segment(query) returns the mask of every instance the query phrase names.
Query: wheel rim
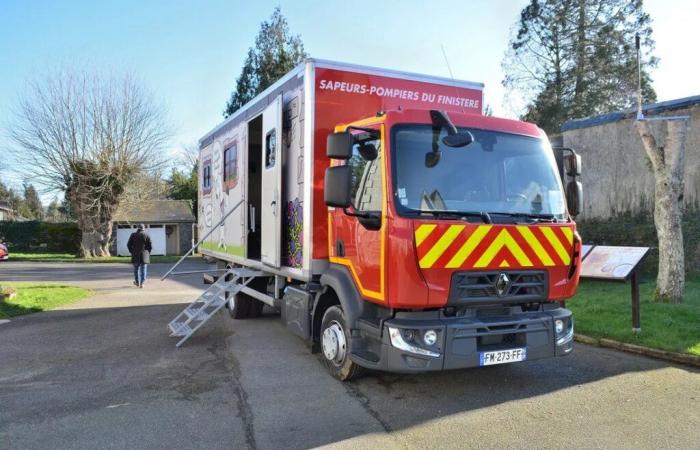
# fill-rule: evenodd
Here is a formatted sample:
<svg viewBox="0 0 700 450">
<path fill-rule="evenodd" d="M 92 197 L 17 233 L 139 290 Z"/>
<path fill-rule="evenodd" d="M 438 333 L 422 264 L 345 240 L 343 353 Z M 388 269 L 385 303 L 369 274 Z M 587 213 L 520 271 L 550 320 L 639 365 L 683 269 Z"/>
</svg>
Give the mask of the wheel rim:
<svg viewBox="0 0 700 450">
<path fill-rule="evenodd" d="M 227 305 L 229 310 L 233 312 L 235 308 L 235 294 L 232 294 L 228 291 L 224 291 L 224 295 L 228 297 Z M 227 264 L 225 269 L 229 270 L 235 267 L 231 264 Z"/>
<path fill-rule="evenodd" d="M 230 295 L 229 293 L 228 306 L 230 310 L 230 311 L 234 311 L 235 305 L 235 295 Z"/>
<path fill-rule="evenodd" d="M 344 361 L 346 354 L 346 342 L 344 333 L 340 324 L 334 320 L 330 324 L 324 331 L 322 337 L 322 349 L 326 359 L 333 362 L 334 364 L 339 365 Z"/>
</svg>

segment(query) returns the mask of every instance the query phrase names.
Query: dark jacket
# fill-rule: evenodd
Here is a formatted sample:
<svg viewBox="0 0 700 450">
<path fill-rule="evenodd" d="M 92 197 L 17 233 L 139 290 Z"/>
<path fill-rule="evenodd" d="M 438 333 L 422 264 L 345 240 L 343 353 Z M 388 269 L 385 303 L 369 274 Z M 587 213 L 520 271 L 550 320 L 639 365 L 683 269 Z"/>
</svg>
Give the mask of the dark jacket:
<svg viewBox="0 0 700 450">
<path fill-rule="evenodd" d="M 143 230 L 138 230 L 131 234 L 127 244 L 127 247 L 131 255 L 131 260 L 132 264 L 150 264 L 150 253 L 152 250 L 152 246 L 150 238 Z"/>
</svg>

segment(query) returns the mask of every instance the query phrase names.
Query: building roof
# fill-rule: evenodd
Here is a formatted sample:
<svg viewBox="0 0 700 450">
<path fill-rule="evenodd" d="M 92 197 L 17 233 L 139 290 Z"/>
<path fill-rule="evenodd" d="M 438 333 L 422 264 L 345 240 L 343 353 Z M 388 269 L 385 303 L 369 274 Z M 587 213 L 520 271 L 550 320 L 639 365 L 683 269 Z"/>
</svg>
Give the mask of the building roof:
<svg viewBox="0 0 700 450">
<path fill-rule="evenodd" d="M 570 120 L 564 123 L 561 127 L 561 132 L 572 130 L 596 126 L 636 117 L 636 108 L 631 108 L 623 111 L 613 112 L 581 119 Z M 700 95 L 684 98 L 644 105 L 642 109 L 644 115 L 655 115 L 670 111 L 688 108 L 700 104 Z"/>
<path fill-rule="evenodd" d="M 189 200 L 153 200 L 151 201 L 140 201 L 131 203 L 122 202 L 113 216 L 113 222 L 146 223 L 196 222 Z"/>
</svg>

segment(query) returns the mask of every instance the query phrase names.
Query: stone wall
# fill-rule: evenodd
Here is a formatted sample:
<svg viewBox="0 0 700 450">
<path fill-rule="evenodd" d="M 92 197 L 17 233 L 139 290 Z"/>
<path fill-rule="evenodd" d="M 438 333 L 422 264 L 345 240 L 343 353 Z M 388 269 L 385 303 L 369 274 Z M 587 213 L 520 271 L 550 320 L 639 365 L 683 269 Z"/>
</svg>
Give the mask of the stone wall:
<svg viewBox="0 0 700 450">
<path fill-rule="evenodd" d="M 189 251 L 193 243 L 193 223 L 179 223 L 179 242 L 180 246 L 178 255 L 183 255 Z"/>
<path fill-rule="evenodd" d="M 608 219 L 621 216 L 649 215 L 653 212 L 654 182 L 651 166 L 634 125 L 634 119 L 624 118 L 616 121 L 563 131 L 563 143 L 565 147 L 570 147 L 581 154 L 583 162 L 584 210 L 578 220 L 591 220 Z M 700 208 L 700 105 L 696 105 L 664 112 L 659 115 L 690 115 L 686 145 L 684 204 L 688 212 L 697 212 Z M 662 143 L 665 139 L 664 133 L 665 127 L 659 122 L 653 122 L 653 130 L 658 142 Z"/>
</svg>

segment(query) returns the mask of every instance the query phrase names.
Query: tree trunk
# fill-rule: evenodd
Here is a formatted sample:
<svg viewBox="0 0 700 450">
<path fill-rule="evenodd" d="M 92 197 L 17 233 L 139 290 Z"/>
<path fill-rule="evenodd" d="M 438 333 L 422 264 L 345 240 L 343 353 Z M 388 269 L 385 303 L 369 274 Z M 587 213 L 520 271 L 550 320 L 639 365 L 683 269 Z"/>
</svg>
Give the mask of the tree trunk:
<svg viewBox="0 0 700 450">
<path fill-rule="evenodd" d="M 683 175 L 687 126 L 687 120 L 664 120 L 666 127 L 665 145 L 659 146 L 647 121 L 637 121 L 636 126 L 646 151 L 651 161 L 655 178 L 655 192 L 654 219 L 659 245 L 659 263 L 655 301 L 666 303 L 681 303 L 683 298 L 685 275 L 682 225 L 681 227 L 684 188 Z"/>
<path fill-rule="evenodd" d="M 80 186 L 74 186 L 68 193 L 69 200 L 78 220 L 78 225 L 81 231 L 80 256 L 84 258 L 101 257 L 110 257 L 110 241 L 112 237 L 112 215 L 118 206 L 117 202 L 103 198 L 101 203 L 99 199 L 92 199 L 89 194 L 90 190 L 82 190 Z"/>
<path fill-rule="evenodd" d="M 80 249 L 80 255 L 85 258 L 100 257 L 110 257 L 109 243 L 111 236 L 112 226 L 110 221 L 108 224 L 102 226 L 102 230 L 86 231 L 82 232 L 82 235 Z"/>
<path fill-rule="evenodd" d="M 575 49 L 576 50 L 575 61 L 575 77 L 574 90 L 573 107 L 574 117 L 581 117 L 585 115 L 583 105 L 584 102 L 582 98 L 585 90 L 585 76 L 588 65 L 586 59 L 586 4 L 585 0 L 579 0 L 577 22 Z"/>
</svg>

